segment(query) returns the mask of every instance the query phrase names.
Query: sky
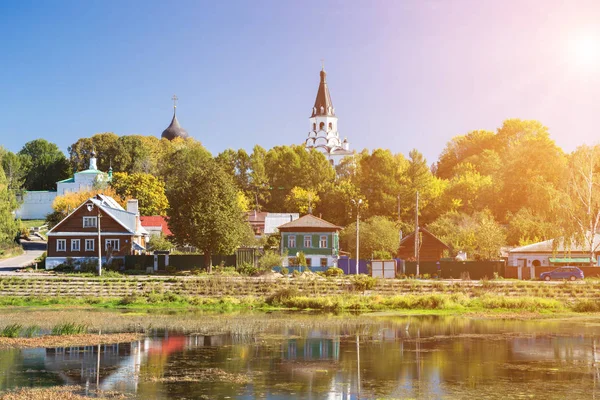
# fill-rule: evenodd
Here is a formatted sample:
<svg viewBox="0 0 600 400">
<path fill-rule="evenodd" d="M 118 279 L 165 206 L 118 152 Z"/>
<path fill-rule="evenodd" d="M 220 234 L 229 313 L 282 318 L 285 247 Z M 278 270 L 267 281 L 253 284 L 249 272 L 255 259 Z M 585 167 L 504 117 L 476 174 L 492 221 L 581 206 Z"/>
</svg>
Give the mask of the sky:
<svg viewBox="0 0 600 400">
<path fill-rule="evenodd" d="M 432 164 L 452 137 L 480 129 L 495 130 L 508 118 L 537 119 L 549 128 L 551 136 L 567 152 L 581 145 L 598 143 L 600 110 L 600 1 L 515 0 L 299 1 L 189 1 L 115 0 L 57 1 L 0 0 L 0 145 L 16 152 L 28 141 L 43 137 L 65 150 L 79 138 L 102 132 L 159 136 L 172 120 L 172 94 L 178 95 L 177 116 L 182 126 L 214 154 L 229 148 L 251 150 L 256 143 L 266 148 L 303 143 L 309 131 L 309 118 L 318 87 L 322 58 L 324 62 L 341 138 L 346 136 L 355 150 L 385 148 L 404 155 L 416 147 Z"/>
</svg>

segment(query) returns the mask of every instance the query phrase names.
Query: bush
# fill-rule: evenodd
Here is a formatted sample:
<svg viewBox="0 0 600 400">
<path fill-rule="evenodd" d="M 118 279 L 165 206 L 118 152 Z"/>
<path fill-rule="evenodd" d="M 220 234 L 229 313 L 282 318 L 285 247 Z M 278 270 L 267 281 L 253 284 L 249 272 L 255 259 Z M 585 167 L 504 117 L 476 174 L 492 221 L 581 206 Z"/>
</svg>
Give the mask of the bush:
<svg viewBox="0 0 600 400">
<path fill-rule="evenodd" d="M 257 274 L 259 269 L 252 264 L 250 263 L 242 263 L 237 269 L 237 273 L 238 271 L 240 275 L 252 276 Z"/>
<path fill-rule="evenodd" d="M 296 288 L 285 288 L 279 290 L 270 296 L 266 299 L 266 303 L 270 305 L 276 306 L 281 305 L 285 305 L 286 301 L 287 301 L 294 297 L 296 297 L 300 294 Z"/>
<path fill-rule="evenodd" d="M 173 273 L 177 272 L 177 267 L 170 265 L 169 265 L 165 267 L 165 271 L 170 274 L 175 274 Z"/>
<path fill-rule="evenodd" d="M 336 267 L 332 267 L 325 270 L 325 276 L 336 277 L 343 276 L 344 274 L 343 270 L 340 268 Z"/>
<path fill-rule="evenodd" d="M 267 250 L 262 254 L 258 260 L 258 268 L 262 271 L 266 271 L 270 270 L 274 267 L 282 266 L 282 256 L 278 252 Z"/>
<path fill-rule="evenodd" d="M 351 280 L 353 289 L 357 291 L 361 291 L 363 292 L 367 290 L 371 290 L 375 286 L 376 282 L 378 281 L 374 278 L 367 275 L 361 274 L 352 276 Z"/>
<path fill-rule="evenodd" d="M 120 299 L 118 303 L 120 305 L 129 305 L 137 303 L 139 303 L 142 298 L 141 298 L 134 294 L 130 294 L 132 295 L 127 295 Z"/>
<path fill-rule="evenodd" d="M 284 275 L 288 275 L 289 273 L 289 269 L 285 267 L 282 267 L 280 271 L 281 274 Z"/>
<path fill-rule="evenodd" d="M 373 254 L 373 259 L 378 260 L 391 260 L 392 258 L 392 256 L 390 252 L 386 251 L 374 251 Z"/>
<path fill-rule="evenodd" d="M 302 274 L 298 271 L 300 270 L 293 270 L 292 273 L 292 277 L 298 277 Z"/>
</svg>

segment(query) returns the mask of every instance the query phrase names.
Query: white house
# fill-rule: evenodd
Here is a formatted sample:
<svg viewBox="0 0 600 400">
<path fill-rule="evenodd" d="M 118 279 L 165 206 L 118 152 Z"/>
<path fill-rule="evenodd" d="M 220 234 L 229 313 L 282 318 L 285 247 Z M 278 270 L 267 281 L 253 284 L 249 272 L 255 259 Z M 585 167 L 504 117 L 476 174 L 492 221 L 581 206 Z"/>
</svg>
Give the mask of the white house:
<svg viewBox="0 0 600 400">
<path fill-rule="evenodd" d="M 599 265 L 598 261 L 600 253 L 600 234 L 595 234 L 593 241 L 594 257 L 590 261 L 590 251 L 588 246 L 580 244 L 566 245 L 562 239 L 553 239 L 520 247 L 514 248 L 508 252 L 508 266 L 515 267 L 540 267 L 565 264 L 586 265 L 590 264 Z M 588 239 L 590 234 L 588 232 Z"/>
</svg>

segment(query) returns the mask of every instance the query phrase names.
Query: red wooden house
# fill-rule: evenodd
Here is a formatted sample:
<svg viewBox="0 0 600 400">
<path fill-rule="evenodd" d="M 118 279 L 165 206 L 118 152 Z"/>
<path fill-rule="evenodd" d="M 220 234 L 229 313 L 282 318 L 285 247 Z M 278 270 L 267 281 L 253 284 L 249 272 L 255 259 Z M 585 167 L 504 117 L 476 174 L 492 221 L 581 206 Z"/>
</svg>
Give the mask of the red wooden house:
<svg viewBox="0 0 600 400">
<path fill-rule="evenodd" d="M 76 263 L 87 259 L 98 259 L 98 243 L 100 239 L 102 262 L 109 262 L 113 259 L 122 259 L 127 255 L 135 254 L 144 251 L 148 233 L 140 224 L 137 200 L 128 200 L 127 211 L 109 196 L 98 195 L 87 200 L 50 230 L 48 234 L 48 246 L 46 264 L 46 269 L 52 269 L 70 259 Z"/>
</svg>

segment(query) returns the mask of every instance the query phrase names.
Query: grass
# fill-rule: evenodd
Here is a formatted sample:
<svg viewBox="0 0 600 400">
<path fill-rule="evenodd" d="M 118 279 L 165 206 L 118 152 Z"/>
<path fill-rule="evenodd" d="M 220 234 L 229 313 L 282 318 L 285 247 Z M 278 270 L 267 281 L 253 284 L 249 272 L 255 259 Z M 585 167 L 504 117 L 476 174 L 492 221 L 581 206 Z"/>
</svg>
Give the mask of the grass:
<svg viewBox="0 0 600 400">
<path fill-rule="evenodd" d="M 42 226 L 43 225 L 46 223 L 45 220 L 41 219 L 37 220 L 20 220 L 21 226 L 28 229 Z"/>
<path fill-rule="evenodd" d="M 59 324 L 53 327 L 51 333 L 54 336 L 59 336 L 76 335 L 83 334 L 87 333 L 88 329 L 87 325 L 82 324 L 78 324 L 69 322 L 70 323 L 65 323 Z"/>
<path fill-rule="evenodd" d="M 22 329 L 22 325 L 18 324 L 12 324 L 4 327 L 0 332 L 0 337 L 11 338 L 18 338 Z"/>
</svg>

